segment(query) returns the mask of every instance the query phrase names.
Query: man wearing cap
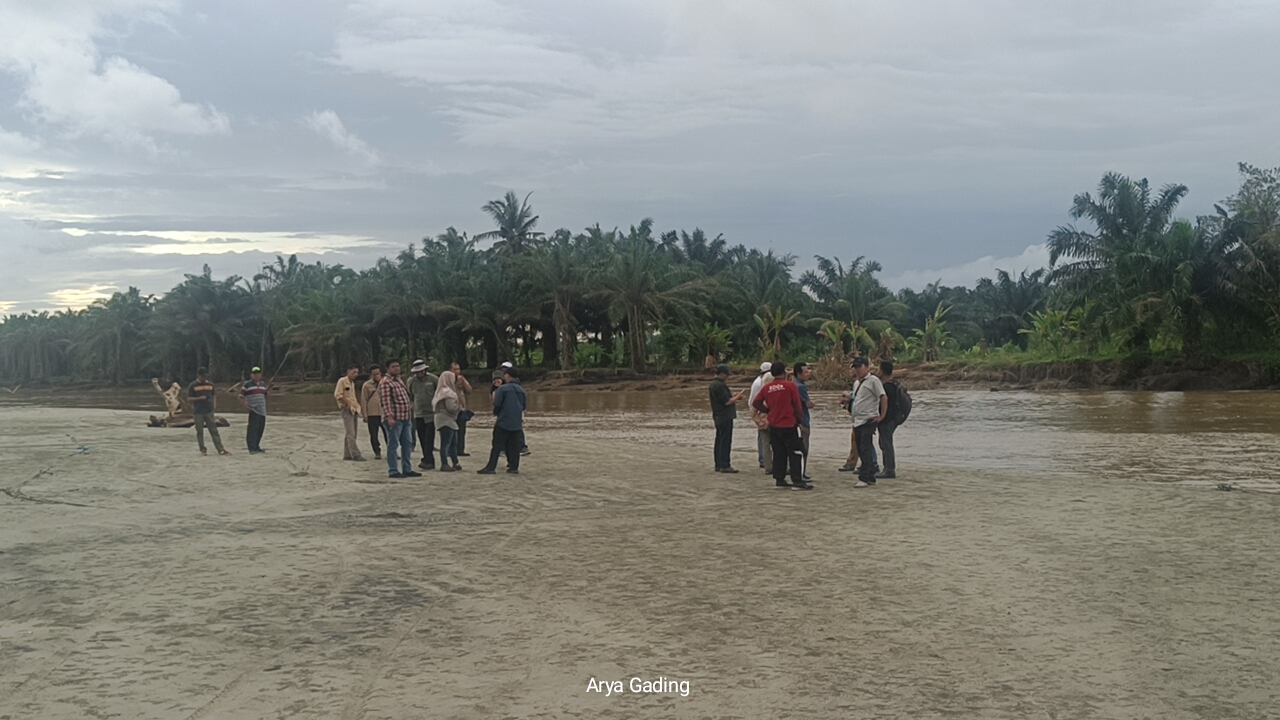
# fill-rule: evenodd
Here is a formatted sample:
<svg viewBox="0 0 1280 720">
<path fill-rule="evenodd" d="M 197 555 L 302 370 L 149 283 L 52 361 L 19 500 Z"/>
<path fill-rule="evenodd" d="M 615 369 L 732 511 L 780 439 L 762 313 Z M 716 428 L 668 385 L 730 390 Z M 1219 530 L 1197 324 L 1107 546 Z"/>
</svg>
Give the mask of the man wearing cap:
<svg viewBox="0 0 1280 720">
<path fill-rule="evenodd" d="M 773 363 L 771 370 L 772 379 L 766 382 L 753 403 L 755 409 L 768 414 L 770 439 L 772 443 L 773 463 L 772 471 L 776 487 L 810 491 L 813 487 L 804 480 L 802 471 L 803 447 L 798 428 L 805 412 L 797 385 L 785 379 L 786 367 L 784 363 Z M 785 481 L 789 469 L 791 484 Z"/>
<path fill-rule="evenodd" d="M 888 400 L 886 392 L 879 378 L 871 374 L 868 359 L 859 356 L 852 362 L 857 380 L 851 394 L 852 404 L 851 410 L 853 421 L 855 438 L 861 463 L 859 470 L 859 480 L 853 487 L 867 487 L 875 485 L 878 469 L 874 451 L 874 437 L 878 424 L 886 418 Z"/>
<path fill-rule="evenodd" d="M 496 388 L 501 385 L 506 372 L 514 368 L 513 363 L 509 361 L 501 363 L 499 369 L 495 373 L 495 382 L 492 390 L 496 393 Z M 525 434 L 521 428 L 518 439 L 520 448 L 519 453 L 522 456 L 529 456 L 531 452 L 528 447 Z"/>
<path fill-rule="evenodd" d="M 517 371 L 512 367 L 508 367 L 503 370 L 503 383 L 493 392 L 493 412 L 495 420 L 491 450 L 488 465 L 476 472 L 486 475 L 494 474 L 499 459 L 505 451 L 508 460 L 507 473 L 512 474 L 519 474 L 520 455 L 520 439 L 523 434 L 523 413 L 527 407 L 527 396 L 519 381 Z"/>
<path fill-rule="evenodd" d="M 259 445 L 265 429 L 266 415 L 266 399 L 269 392 L 267 384 L 262 378 L 261 368 L 256 366 L 251 369 L 251 378 L 243 383 L 239 393 L 241 403 L 248 413 L 247 421 L 246 442 L 250 454 L 258 454 L 264 452 Z"/>
<path fill-rule="evenodd" d="M 716 429 L 714 448 L 715 471 L 723 473 L 738 473 L 739 471 L 733 468 L 730 461 L 734 420 L 736 416 L 736 403 L 744 397 L 742 392 L 733 394 L 726 382 L 731 373 L 730 367 L 726 364 L 720 364 L 715 367 L 715 378 L 710 385 L 710 400 L 714 424 Z"/>
<path fill-rule="evenodd" d="M 438 377 L 429 372 L 427 363 L 420 359 L 414 361 L 410 369 L 413 375 L 408 384 L 408 390 L 413 403 L 413 423 L 423 455 L 417 467 L 430 470 L 435 468 L 434 454 L 435 450 L 435 436 L 434 409 L 432 402 L 438 383 Z"/>
<path fill-rule="evenodd" d="M 755 410 L 755 401 L 765 383 L 772 378 L 771 370 L 773 363 L 764 361 L 760 366 L 760 373 L 752 384 L 748 398 L 749 404 L 752 408 L 752 418 L 758 430 L 757 437 L 757 446 L 759 466 L 768 474 L 772 472 L 773 458 L 767 416 Z"/>
<path fill-rule="evenodd" d="M 357 444 L 359 419 L 361 412 L 355 381 L 359 373 L 359 367 L 354 365 L 349 367 L 344 375 L 336 382 L 334 393 L 334 397 L 340 410 L 344 427 L 344 445 L 343 460 L 358 461 L 364 461 Z"/>
<path fill-rule="evenodd" d="M 216 408 L 216 391 L 214 385 L 207 377 L 208 370 L 201 366 L 197 371 L 197 379 L 189 385 L 187 391 L 188 401 L 191 406 L 197 434 L 198 446 L 202 456 L 207 454 L 203 432 L 207 429 L 219 455 L 231 454 L 223 447 L 217 427 L 215 412 Z"/>
</svg>

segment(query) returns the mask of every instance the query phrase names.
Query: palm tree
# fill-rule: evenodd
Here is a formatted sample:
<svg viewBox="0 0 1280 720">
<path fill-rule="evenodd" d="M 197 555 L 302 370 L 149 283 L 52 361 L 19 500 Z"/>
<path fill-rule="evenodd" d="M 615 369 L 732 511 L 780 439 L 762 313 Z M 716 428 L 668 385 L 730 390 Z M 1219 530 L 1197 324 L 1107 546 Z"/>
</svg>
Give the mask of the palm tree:
<svg viewBox="0 0 1280 720">
<path fill-rule="evenodd" d="M 845 323 L 849 329 L 846 336 L 851 341 L 853 350 L 862 350 L 864 340 L 867 348 L 874 346 L 881 334 L 892 329 L 893 322 L 907 313 L 908 308 L 894 297 L 874 275 L 882 269 L 879 263 L 858 257 L 846 268 L 838 258 L 829 259 L 816 255 L 817 269 L 801 274 L 800 283 L 814 295 L 824 316 L 815 320 L 820 323 L 831 320 Z"/>
<path fill-rule="evenodd" d="M 611 260 L 605 267 L 590 274 L 588 283 L 593 289 L 592 294 L 607 301 L 610 315 L 616 321 L 625 321 L 631 368 L 637 371 L 645 369 L 648 363 L 647 336 L 650 325 L 664 318 L 673 317 L 686 319 L 700 312 L 699 301 L 705 296 L 706 284 L 661 254 L 652 238 L 652 219 L 645 219 L 637 226 L 633 226 L 627 237 L 619 243 Z"/>
<path fill-rule="evenodd" d="M 586 266 L 584 252 L 566 230 L 560 230 L 553 234 L 551 240 L 531 253 L 526 253 L 515 267 L 516 274 L 528 288 L 532 297 L 544 302 L 549 301 L 552 307 L 552 321 L 561 370 L 573 370 L 577 338 L 574 316 L 574 304 L 584 295 Z"/>
<path fill-rule="evenodd" d="M 498 238 L 493 247 L 500 257 L 517 255 L 523 252 L 544 235 L 533 230 L 540 218 L 532 213 L 532 208 L 528 203 L 529 193 L 522 202 L 513 191 L 508 191 L 502 199 L 488 202 L 481 209 L 493 219 L 497 229 L 476 235 L 476 240 Z"/>
</svg>

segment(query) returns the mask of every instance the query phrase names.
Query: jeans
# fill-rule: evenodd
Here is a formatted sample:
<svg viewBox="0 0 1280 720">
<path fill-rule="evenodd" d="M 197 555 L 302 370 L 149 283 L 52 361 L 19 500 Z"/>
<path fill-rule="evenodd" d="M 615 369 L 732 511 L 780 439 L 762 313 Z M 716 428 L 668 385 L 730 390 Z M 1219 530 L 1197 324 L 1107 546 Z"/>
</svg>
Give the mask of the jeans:
<svg viewBox="0 0 1280 720">
<path fill-rule="evenodd" d="M 247 420 L 246 439 L 247 447 L 250 452 L 257 452 L 261 450 L 260 443 L 265 430 L 266 416 L 257 412 L 249 411 Z"/>
<path fill-rule="evenodd" d="M 197 433 L 198 447 L 202 453 L 207 451 L 204 439 L 204 431 L 207 429 L 214 445 L 218 452 L 223 452 L 224 448 L 221 441 L 219 432 L 217 428 L 215 415 L 212 413 L 193 413 Z"/>
<path fill-rule="evenodd" d="M 390 474 L 400 473 L 405 474 L 412 471 L 412 455 L 414 447 L 413 424 L 411 420 L 399 420 L 393 428 L 387 421 L 383 421 L 383 428 L 387 438 L 387 452 L 386 457 Z M 397 461 L 398 457 L 400 461 L 400 469 L 397 468 Z"/>
<path fill-rule="evenodd" d="M 379 440 L 379 429 L 382 428 L 383 437 L 386 437 L 385 429 L 382 425 L 382 420 L 381 416 L 375 415 L 366 417 L 366 421 L 370 438 L 371 445 L 375 456 L 381 456 L 381 446 Z"/>
<path fill-rule="evenodd" d="M 811 426 L 807 426 L 801 425 L 799 429 L 803 450 L 803 459 L 802 472 L 807 476 L 807 464 L 810 448 Z"/>
<path fill-rule="evenodd" d="M 446 427 L 439 428 L 440 442 L 440 450 L 441 468 L 445 467 L 451 463 L 454 467 L 459 465 L 457 446 L 458 430 Z"/>
<path fill-rule="evenodd" d="M 733 429 L 734 423 L 732 419 L 726 419 L 716 423 L 716 428 L 714 448 L 715 469 L 723 469 L 731 467 L 730 459 L 732 444 Z"/>
<path fill-rule="evenodd" d="M 797 485 L 803 483 L 802 468 L 803 453 L 802 444 L 797 427 L 792 426 L 787 428 L 771 427 L 769 431 L 772 451 L 772 473 L 776 482 L 783 483 L 787 475 L 789 469 L 792 482 Z"/>
<path fill-rule="evenodd" d="M 493 432 L 492 446 L 488 463 L 484 469 L 491 471 L 496 469 L 499 457 L 505 452 L 508 460 L 508 471 L 518 470 L 520 459 L 521 439 L 523 434 L 521 430 L 509 430 L 495 426 Z"/>
<path fill-rule="evenodd" d="M 420 418 L 414 418 L 413 423 L 417 433 L 418 441 L 423 453 L 421 466 L 425 468 L 435 468 L 435 427 L 433 418 Z"/>
<path fill-rule="evenodd" d="M 874 437 L 878 423 L 870 421 L 855 428 L 855 435 L 861 462 L 859 474 L 859 479 L 870 484 L 875 484 L 878 470 L 875 454 L 874 443 Z"/>
<path fill-rule="evenodd" d="M 362 457 L 357 445 L 359 416 L 354 412 L 347 408 L 343 408 L 341 412 L 344 428 L 344 444 L 343 459 L 361 459 Z"/>
<path fill-rule="evenodd" d="M 878 441 L 883 457 L 884 463 L 883 467 L 886 473 L 892 473 L 896 472 L 896 457 L 893 438 L 896 425 L 890 421 L 885 421 L 879 424 L 878 433 Z"/>
</svg>

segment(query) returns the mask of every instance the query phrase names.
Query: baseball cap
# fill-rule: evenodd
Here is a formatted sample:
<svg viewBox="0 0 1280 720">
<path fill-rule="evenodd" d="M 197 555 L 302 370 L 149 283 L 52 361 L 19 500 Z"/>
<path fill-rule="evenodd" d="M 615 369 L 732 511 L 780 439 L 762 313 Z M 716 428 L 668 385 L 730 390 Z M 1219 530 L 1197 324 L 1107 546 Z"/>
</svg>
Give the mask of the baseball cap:
<svg viewBox="0 0 1280 720">
<path fill-rule="evenodd" d="M 716 367 L 716 374 L 731 374 L 731 369 L 729 365 L 725 364 L 718 364 Z"/>
<path fill-rule="evenodd" d="M 852 367 L 866 366 L 870 365 L 869 364 L 868 360 L 864 357 L 856 357 L 852 363 Z"/>
<path fill-rule="evenodd" d="M 410 369 L 412 373 L 413 372 L 417 372 L 424 371 L 428 369 L 428 364 L 423 360 L 419 359 L 414 361 Z"/>
<path fill-rule="evenodd" d="M 506 362 L 501 363 L 500 368 L 509 369 L 514 367 L 512 363 L 508 361 Z"/>
<path fill-rule="evenodd" d="M 761 363 L 760 367 L 760 371 L 763 372 L 771 371 L 773 363 L 767 361 Z"/>
<path fill-rule="evenodd" d="M 259 366 L 255 366 L 251 368 L 251 373 L 259 373 L 262 371 L 260 367 Z"/>
</svg>

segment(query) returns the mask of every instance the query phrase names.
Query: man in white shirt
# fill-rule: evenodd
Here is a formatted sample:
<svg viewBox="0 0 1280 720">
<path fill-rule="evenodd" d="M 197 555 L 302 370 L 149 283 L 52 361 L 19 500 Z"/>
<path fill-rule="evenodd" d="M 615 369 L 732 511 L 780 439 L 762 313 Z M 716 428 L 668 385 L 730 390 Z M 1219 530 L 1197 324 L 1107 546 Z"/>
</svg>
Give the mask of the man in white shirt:
<svg viewBox="0 0 1280 720">
<path fill-rule="evenodd" d="M 857 379 L 852 392 L 852 415 L 856 440 L 861 464 L 858 481 L 853 487 L 867 487 L 876 485 L 876 476 L 879 470 L 874 459 L 874 437 L 877 425 L 884 419 L 887 412 L 888 398 L 880 379 L 870 373 L 869 361 L 863 357 L 858 357 L 852 362 Z"/>
<path fill-rule="evenodd" d="M 773 456 L 767 421 L 767 415 L 759 413 L 753 406 L 755 398 L 760 392 L 765 383 L 771 381 L 773 377 L 771 373 L 772 362 L 763 362 L 760 367 L 760 372 L 751 387 L 748 399 L 748 407 L 752 407 L 752 418 L 758 429 L 757 440 L 758 460 L 767 475 L 772 472 Z"/>
</svg>

